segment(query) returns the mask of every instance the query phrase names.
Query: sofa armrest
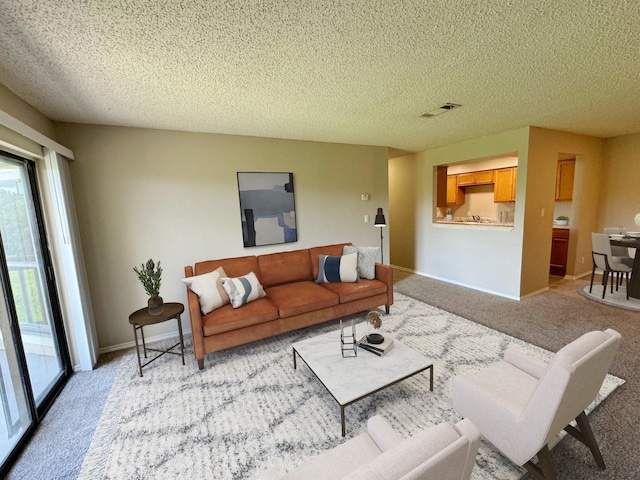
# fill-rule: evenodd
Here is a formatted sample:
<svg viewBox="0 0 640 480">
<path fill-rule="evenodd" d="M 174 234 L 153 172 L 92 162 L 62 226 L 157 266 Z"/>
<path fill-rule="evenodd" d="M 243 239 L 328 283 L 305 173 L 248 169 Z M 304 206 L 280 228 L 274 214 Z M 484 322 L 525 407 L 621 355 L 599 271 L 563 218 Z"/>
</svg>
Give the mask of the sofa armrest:
<svg viewBox="0 0 640 480">
<path fill-rule="evenodd" d="M 401 442 L 403 439 L 384 418 L 379 415 L 376 415 L 368 420 L 367 426 L 369 435 L 379 448 L 381 452 L 384 452 Z"/>
<path fill-rule="evenodd" d="M 195 359 L 197 360 L 199 369 L 204 369 L 204 357 L 205 353 L 204 348 L 204 341 L 202 319 L 198 296 L 186 285 L 187 292 L 188 308 L 190 317 L 190 321 L 192 336 L 192 341 Z M 185 266 L 185 277 L 188 278 L 193 276 L 193 266 Z"/>
<path fill-rule="evenodd" d="M 375 278 L 380 281 L 387 285 L 387 294 L 386 309 L 386 313 L 389 313 L 389 308 L 393 303 L 394 300 L 393 295 L 393 268 L 387 265 L 376 263 L 375 268 Z"/>
<path fill-rule="evenodd" d="M 533 357 L 520 350 L 513 348 L 507 348 L 504 354 L 504 360 L 509 363 L 532 376 L 535 378 L 540 379 L 549 364 L 543 360 Z"/>
</svg>

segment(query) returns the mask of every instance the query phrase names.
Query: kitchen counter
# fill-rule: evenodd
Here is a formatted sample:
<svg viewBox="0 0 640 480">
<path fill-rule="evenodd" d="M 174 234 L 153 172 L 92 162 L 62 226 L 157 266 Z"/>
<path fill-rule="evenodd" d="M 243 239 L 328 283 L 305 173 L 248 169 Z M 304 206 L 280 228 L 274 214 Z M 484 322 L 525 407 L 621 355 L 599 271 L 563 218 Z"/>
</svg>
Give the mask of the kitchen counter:
<svg viewBox="0 0 640 480">
<path fill-rule="evenodd" d="M 513 222 L 507 223 L 493 222 L 489 222 L 481 221 L 483 222 L 465 221 L 448 221 L 444 219 L 437 219 L 435 224 L 442 225 L 454 226 L 467 227 L 489 227 L 493 228 L 498 227 L 505 227 L 510 229 L 514 226 Z"/>
</svg>

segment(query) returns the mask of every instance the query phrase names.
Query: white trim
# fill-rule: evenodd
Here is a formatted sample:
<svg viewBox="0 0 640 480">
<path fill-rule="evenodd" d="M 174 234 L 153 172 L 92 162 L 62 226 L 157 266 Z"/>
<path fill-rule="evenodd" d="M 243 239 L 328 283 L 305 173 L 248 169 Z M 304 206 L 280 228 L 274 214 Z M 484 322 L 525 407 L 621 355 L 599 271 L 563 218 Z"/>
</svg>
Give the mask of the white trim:
<svg viewBox="0 0 640 480">
<path fill-rule="evenodd" d="M 0 124 L 33 141 L 70 159 L 75 159 L 73 151 L 46 136 L 0 109 Z"/>
<path fill-rule="evenodd" d="M 27 158 L 33 160 L 43 160 L 43 155 L 37 155 L 32 152 L 22 148 L 16 146 L 10 143 L 0 140 L 0 146 L 4 150 L 22 157 Z"/>
<path fill-rule="evenodd" d="M 78 365 L 83 370 L 92 370 L 97 362 L 98 353 L 98 344 L 80 240 L 78 233 L 75 211 L 66 160 L 52 150 L 45 148 L 44 162 L 40 162 L 42 175 L 38 177 L 42 186 L 41 193 L 47 212 L 48 225 L 51 231 L 50 240 L 50 247 L 53 254 L 54 268 L 69 347 L 74 365 Z"/>
</svg>

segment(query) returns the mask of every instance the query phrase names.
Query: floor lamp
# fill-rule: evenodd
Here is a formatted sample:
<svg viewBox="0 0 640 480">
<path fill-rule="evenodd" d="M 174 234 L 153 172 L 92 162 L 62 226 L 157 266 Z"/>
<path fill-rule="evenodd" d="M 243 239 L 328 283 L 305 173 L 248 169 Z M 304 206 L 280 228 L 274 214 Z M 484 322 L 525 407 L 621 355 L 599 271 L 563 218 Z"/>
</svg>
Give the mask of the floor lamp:
<svg viewBox="0 0 640 480">
<path fill-rule="evenodd" d="M 386 222 L 385 217 L 383 213 L 383 208 L 377 208 L 377 213 L 375 219 L 374 226 L 380 228 L 380 239 L 381 263 L 384 264 L 383 241 L 383 227 L 386 227 Z"/>
</svg>

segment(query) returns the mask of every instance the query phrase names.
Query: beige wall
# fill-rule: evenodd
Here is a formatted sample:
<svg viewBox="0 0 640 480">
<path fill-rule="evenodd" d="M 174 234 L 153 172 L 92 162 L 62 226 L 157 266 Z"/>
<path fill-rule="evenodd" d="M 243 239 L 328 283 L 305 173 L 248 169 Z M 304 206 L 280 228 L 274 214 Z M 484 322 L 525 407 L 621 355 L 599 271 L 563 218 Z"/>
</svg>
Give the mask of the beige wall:
<svg viewBox="0 0 640 480">
<path fill-rule="evenodd" d="M 389 199 L 389 216 L 393 219 L 393 223 L 388 230 L 390 245 L 390 254 L 391 264 L 411 270 L 415 269 L 415 255 L 416 243 L 415 236 L 416 182 L 416 155 L 408 155 L 389 160 L 389 192 L 393 192 Z"/>
<path fill-rule="evenodd" d="M 147 296 L 131 269 L 150 258 L 161 261 L 164 269 L 161 294 L 166 301 L 186 302 L 186 291 L 183 282 L 184 266 L 203 260 L 298 249 L 324 244 L 348 241 L 361 245 L 379 246 L 379 230 L 363 220 L 366 213 L 373 220 L 377 207 L 388 208 L 386 148 L 183 132 L 68 124 L 58 124 L 57 130 L 60 141 L 73 150 L 76 158 L 70 167 L 100 347 L 104 349 L 131 342 L 133 338 L 127 319 L 131 312 L 146 305 Z M 294 173 L 298 242 L 283 245 L 243 248 L 236 175 L 237 171 L 281 171 Z M 167 323 L 149 330 L 148 336 L 175 332 L 175 326 Z M 360 201 L 360 193 L 370 193 L 370 201 Z"/>
<path fill-rule="evenodd" d="M 53 123 L 49 119 L 23 100 L 14 94 L 8 89 L 4 85 L 0 84 L 0 110 L 10 115 L 16 119 L 50 138 L 55 140 L 55 133 Z M 0 147 L 13 153 L 31 158 L 43 156 L 42 146 L 35 142 L 30 140 L 0 124 Z"/>
<path fill-rule="evenodd" d="M 640 133 L 626 135 L 605 140 L 605 154 L 606 160 L 603 177 L 600 187 L 600 205 L 597 224 L 598 231 L 605 227 L 623 226 L 629 231 L 640 231 L 640 227 L 634 224 L 634 216 L 640 212 Z"/>
<path fill-rule="evenodd" d="M 547 288 L 554 205 L 557 161 L 559 154 L 576 154 L 576 165 L 572 205 L 570 238 L 567 271 L 567 276 L 579 276 L 591 271 L 591 232 L 596 230 L 604 162 L 603 139 L 532 127 L 530 136 L 529 153 L 529 180 L 527 184 L 527 203 L 525 213 L 528 219 L 524 234 L 522 291 L 524 295 Z M 546 215 L 541 215 L 543 208 Z"/>
<path fill-rule="evenodd" d="M 516 130 L 479 138 L 430 150 L 416 154 L 417 164 L 415 175 L 417 183 L 415 223 L 416 227 L 415 270 L 424 275 L 511 298 L 519 298 L 525 197 L 527 176 L 528 128 Z M 436 166 L 515 153 L 518 157 L 518 172 L 514 228 L 447 225 L 434 223 L 436 212 L 434 193 L 436 182 L 434 171 Z M 390 190 L 390 196 L 395 195 L 395 191 Z"/>
</svg>

